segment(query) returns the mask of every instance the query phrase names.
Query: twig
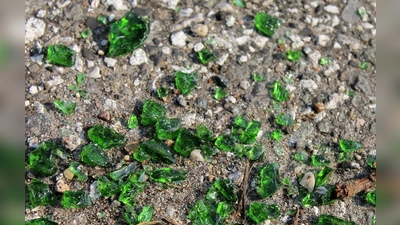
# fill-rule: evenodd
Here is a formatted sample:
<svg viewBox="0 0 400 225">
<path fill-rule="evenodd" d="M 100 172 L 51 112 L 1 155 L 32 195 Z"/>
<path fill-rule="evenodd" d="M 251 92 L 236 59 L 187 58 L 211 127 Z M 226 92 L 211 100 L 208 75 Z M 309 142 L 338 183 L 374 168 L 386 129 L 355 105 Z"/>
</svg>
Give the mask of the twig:
<svg viewBox="0 0 400 225">
<path fill-rule="evenodd" d="M 153 225 L 162 223 L 162 221 L 151 221 L 149 222 L 143 222 L 136 224 L 139 225 Z"/>
<path fill-rule="evenodd" d="M 293 225 L 298 225 L 298 219 L 300 210 L 298 207 L 297 210 L 294 220 Z"/>
<path fill-rule="evenodd" d="M 164 219 L 168 222 L 174 225 L 180 225 L 177 221 L 169 217 L 164 216 Z"/>
<path fill-rule="evenodd" d="M 337 184 L 335 189 L 337 197 L 339 198 L 352 197 L 359 193 L 359 192 L 364 191 L 368 189 L 373 186 L 373 182 L 368 178 L 361 178 L 363 179 L 353 180 L 352 181 L 342 184 Z"/>
<path fill-rule="evenodd" d="M 166 185 L 171 186 L 175 188 L 182 189 L 185 187 L 176 185 L 169 183 Z"/>
<path fill-rule="evenodd" d="M 250 172 L 253 167 L 253 165 L 250 166 L 250 162 L 248 160 L 246 163 L 245 172 L 242 183 L 242 191 L 240 199 L 238 205 L 237 212 L 242 216 L 245 221 L 246 218 L 246 214 L 245 209 L 247 192 L 248 180 Z"/>
</svg>

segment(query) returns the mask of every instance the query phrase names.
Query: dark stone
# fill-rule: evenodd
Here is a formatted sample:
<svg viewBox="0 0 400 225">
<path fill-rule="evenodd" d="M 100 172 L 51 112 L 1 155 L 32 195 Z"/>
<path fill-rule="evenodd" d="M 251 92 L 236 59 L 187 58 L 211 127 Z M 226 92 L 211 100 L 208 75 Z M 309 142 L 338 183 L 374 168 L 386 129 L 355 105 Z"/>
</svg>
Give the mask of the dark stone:
<svg viewBox="0 0 400 225">
<path fill-rule="evenodd" d="M 161 64 L 162 60 L 162 54 L 156 54 L 152 55 L 148 58 L 153 61 L 154 65 L 155 66 L 159 66 Z"/>
<path fill-rule="evenodd" d="M 298 26 L 294 23 L 288 23 L 288 26 L 291 28 L 295 28 Z"/>
<path fill-rule="evenodd" d="M 359 75 L 356 79 L 354 86 L 354 87 L 357 91 L 361 91 L 365 93 L 367 95 L 371 95 L 372 91 L 371 89 L 371 85 L 369 81 L 365 76 L 361 75 Z"/>
<path fill-rule="evenodd" d="M 146 54 L 151 55 L 157 54 L 160 48 L 156 46 L 146 46 L 145 49 Z"/>
<path fill-rule="evenodd" d="M 226 88 L 230 86 L 230 83 L 228 79 L 227 81 L 227 79 L 223 77 L 218 75 L 219 76 L 216 76 L 212 77 L 213 81 L 219 86 L 223 88 Z"/>
<path fill-rule="evenodd" d="M 153 43 L 157 46 L 161 44 L 161 40 L 157 39 L 159 38 L 154 38 L 153 41 Z"/>
<path fill-rule="evenodd" d="M 92 51 L 90 49 L 83 47 L 82 50 L 82 56 L 85 58 L 89 60 L 93 60 L 94 59 L 94 55 Z"/>
<path fill-rule="evenodd" d="M 302 36 L 313 36 L 313 31 L 308 27 L 305 28 L 299 32 L 299 35 Z"/>
<path fill-rule="evenodd" d="M 255 96 L 261 95 L 263 91 L 265 85 L 261 85 L 260 83 L 256 83 L 256 84 L 253 88 L 251 94 Z"/>
<path fill-rule="evenodd" d="M 195 102 L 195 106 L 200 108 L 207 109 L 207 100 L 203 98 L 197 98 Z"/>
<path fill-rule="evenodd" d="M 355 61 L 351 60 L 348 62 L 348 65 L 353 66 L 351 67 L 359 68 L 359 64 Z"/>
</svg>

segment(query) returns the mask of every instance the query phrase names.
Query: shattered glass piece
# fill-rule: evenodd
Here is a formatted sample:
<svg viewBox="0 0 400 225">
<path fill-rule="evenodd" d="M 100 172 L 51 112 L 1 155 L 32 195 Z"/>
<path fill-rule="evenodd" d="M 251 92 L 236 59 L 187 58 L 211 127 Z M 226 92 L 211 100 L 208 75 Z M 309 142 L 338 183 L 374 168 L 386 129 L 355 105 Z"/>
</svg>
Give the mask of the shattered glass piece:
<svg viewBox="0 0 400 225">
<path fill-rule="evenodd" d="M 239 7 L 245 8 L 246 7 L 246 3 L 242 0 L 233 0 L 234 5 L 235 5 Z"/>
<path fill-rule="evenodd" d="M 217 214 L 219 214 L 222 220 L 223 219 L 225 218 L 232 213 L 234 208 L 233 209 L 233 205 L 223 201 L 222 201 L 218 203 L 217 208 Z"/>
<path fill-rule="evenodd" d="M 195 204 L 191 209 L 189 212 L 188 218 L 191 220 L 193 225 L 215 225 L 220 224 L 221 217 L 220 216 L 217 212 L 217 205 L 215 201 L 209 200 L 200 200 L 195 203 Z"/>
<path fill-rule="evenodd" d="M 147 186 L 147 183 L 131 182 L 129 182 L 129 181 L 125 183 L 121 190 L 121 194 L 119 195 L 118 200 L 119 201 L 127 205 L 135 205 L 135 200 L 137 195 L 143 191 L 144 191 Z"/>
<path fill-rule="evenodd" d="M 215 142 L 215 146 L 217 146 L 220 150 L 225 151 L 230 151 L 234 150 L 235 146 L 235 143 L 233 139 L 230 135 L 222 135 L 218 137 Z"/>
<path fill-rule="evenodd" d="M 295 153 L 293 157 L 296 161 L 306 163 L 310 162 L 309 161 L 309 154 L 307 152 L 303 151 Z"/>
<path fill-rule="evenodd" d="M 47 48 L 46 60 L 50 63 L 54 64 L 68 67 L 72 67 L 75 63 L 76 55 L 75 51 L 68 47 L 64 45 L 49 45 Z"/>
<path fill-rule="evenodd" d="M 181 127 L 180 119 L 176 118 L 171 118 L 173 119 L 163 119 L 159 120 L 156 124 L 156 135 L 158 139 L 163 140 L 172 140 L 178 137 L 180 127 Z"/>
<path fill-rule="evenodd" d="M 369 68 L 369 63 L 367 62 L 360 62 L 359 64 L 359 68 L 366 70 Z"/>
<path fill-rule="evenodd" d="M 336 197 L 336 193 L 337 193 L 335 189 L 336 189 L 336 186 L 331 186 L 328 190 L 325 195 L 322 196 L 322 205 L 330 205 L 334 203 L 334 202 L 338 200 L 337 195 Z"/>
<path fill-rule="evenodd" d="M 318 155 L 312 155 L 311 158 L 311 163 L 312 165 L 317 167 L 318 166 L 327 166 L 330 162 L 330 161 L 324 154 L 320 154 Z"/>
<path fill-rule="evenodd" d="M 129 129 L 134 129 L 139 125 L 138 122 L 137 116 L 134 114 L 132 114 L 129 119 L 127 123 L 128 130 Z"/>
<path fill-rule="evenodd" d="M 374 157 L 368 156 L 367 159 L 367 165 L 371 167 L 372 168 L 376 168 L 375 164 L 376 166 L 376 158 Z"/>
<path fill-rule="evenodd" d="M 137 166 L 136 163 L 132 163 L 130 164 L 110 173 L 110 177 L 114 180 L 116 181 L 118 180 L 122 180 L 123 178 L 128 176 L 133 173 Z"/>
<path fill-rule="evenodd" d="M 65 208 L 72 208 L 74 209 L 79 208 L 83 208 L 88 207 L 92 205 L 92 202 L 90 196 L 85 192 L 81 190 L 76 190 L 78 191 L 65 191 L 63 194 L 61 201 L 61 205 Z"/>
<path fill-rule="evenodd" d="M 376 189 L 372 191 L 367 193 L 366 196 L 366 200 L 373 205 L 376 206 Z"/>
<path fill-rule="evenodd" d="M 232 203 L 236 202 L 237 198 L 234 187 L 232 183 L 229 179 L 221 179 L 214 182 L 214 183 L 207 193 L 206 198 L 209 200 L 213 200 L 226 201 Z"/>
<path fill-rule="evenodd" d="M 356 223 L 355 222 L 343 220 L 338 218 L 331 215 L 321 214 L 318 220 L 318 225 L 328 225 L 326 224 L 333 225 L 356 225 Z"/>
<path fill-rule="evenodd" d="M 164 183 L 181 182 L 185 180 L 187 172 L 181 171 L 175 169 L 169 168 L 159 168 L 161 169 L 157 169 L 150 172 L 150 179 L 156 182 Z"/>
<path fill-rule="evenodd" d="M 277 163 L 271 163 L 263 167 L 259 175 L 259 186 L 257 187 L 257 191 L 263 199 L 264 199 L 271 196 L 278 190 L 280 186 L 279 171 L 279 164 Z"/>
<path fill-rule="evenodd" d="M 215 90 L 214 98 L 217 100 L 219 100 L 223 98 L 227 95 L 227 93 L 223 88 L 219 87 L 218 86 Z"/>
<path fill-rule="evenodd" d="M 143 142 L 138 150 L 136 150 L 134 154 L 134 158 L 140 162 L 144 160 L 149 160 L 155 162 L 161 162 L 169 164 L 172 164 L 176 162 L 175 158 L 173 156 L 170 148 L 165 143 L 160 140 L 151 139 Z M 145 157 L 144 159 L 142 158 Z"/>
<path fill-rule="evenodd" d="M 292 117 L 283 113 L 281 113 L 275 118 L 275 122 L 280 125 L 287 126 L 291 126 L 293 125 L 295 121 L 292 118 Z"/>
<path fill-rule="evenodd" d="M 270 136 L 273 140 L 280 141 L 284 138 L 284 134 L 282 130 L 278 129 L 277 129 L 273 131 L 272 131 L 270 135 Z"/>
<path fill-rule="evenodd" d="M 115 57 L 130 53 L 134 50 L 140 47 L 146 39 L 149 33 L 150 29 L 150 23 L 147 17 L 142 17 L 135 14 L 131 11 L 128 11 L 121 19 L 116 21 L 111 24 L 109 33 L 108 38 L 110 44 L 108 54 L 109 57 Z"/>
<path fill-rule="evenodd" d="M 153 207 L 150 205 L 148 205 L 143 207 L 141 212 L 138 216 L 138 221 L 139 223 L 144 222 L 149 222 L 151 219 L 153 215 L 154 211 Z"/>
<path fill-rule="evenodd" d="M 207 49 L 204 49 L 202 50 L 198 52 L 197 51 L 198 57 L 198 58 L 202 64 L 207 64 L 215 59 L 216 57 L 211 51 Z"/>
<path fill-rule="evenodd" d="M 40 144 L 37 149 L 36 149 L 31 152 L 30 151 L 29 160 L 29 164 L 30 168 L 40 175 L 45 177 L 54 175 L 58 170 L 58 168 L 55 162 L 54 151 L 57 147 L 55 143 L 50 141 L 45 141 Z"/>
<path fill-rule="evenodd" d="M 186 157 L 190 155 L 191 151 L 196 148 L 200 147 L 200 141 L 198 137 L 188 130 L 183 128 L 179 130 L 178 136 L 174 145 L 174 150 L 180 154 Z"/>
<path fill-rule="evenodd" d="M 120 192 L 120 187 L 117 183 L 113 181 L 108 179 L 106 176 L 102 175 L 103 176 L 98 177 L 97 182 L 97 189 L 100 195 L 103 196 L 109 197 L 114 195 Z"/>
<path fill-rule="evenodd" d="M 329 58 L 325 57 L 324 57 L 319 60 L 319 64 L 323 66 L 324 65 L 325 65 L 329 64 L 331 60 Z"/>
<path fill-rule="evenodd" d="M 76 176 L 78 180 L 82 182 L 86 182 L 88 180 L 88 176 L 81 170 L 81 165 L 77 162 L 71 162 L 69 168 L 70 171 Z"/>
<path fill-rule="evenodd" d="M 85 39 L 89 37 L 92 33 L 90 29 L 91 28 L 84 28 L 86 29 L 82 30 L 81 35 L 81 37 Z"/>
<path fill-rule="evenodd" d="M 289 98 L 289 93 L 282 85 L 279 81 L 275 81 L 273 84 L 273 88 L 270 89 L 270 94 L 273 99 L 279 102 L 283 102 L 288 100 Z"/>
<path fill-rule="evenodd" d="M 247 212 L 247 214 L 252 220 L 258 224 L 260 224 L 265 221 L 269 219 L 269 220 L 273 220 L 277 219 L 280 215 L 281 214 L 279 205 L 275 204 L 267 204 L 256 202 L 252 202 L 254 203 L 251 203 L 249 208 Z"/>
<path fill-rule="evenodd" d="M 343 139 L 345 140 L 340 140 L 339 143 L 340 147 L 343 152 L 352 152 L 357 150 L 363 147 L 362 146 L 360 143 L 359 143 L 355 141 L 349 140 Z"/>
<path fill-rule="evenodd" d="M 25 225 L 58 225 L 58 223 L 57 223 L 45 218 L 37 218 L 26 222 Z"/>
<path fill-rule="evenodd" d="M 88 136 L 90 140 L 97 144 L 102 148 L 105 149 L 109 149 L 113 147 L 117 147 L 122 145 L 126 142 L 124 136 L 113 130 L 109 128 L 102 125 L 96 125 L 94 126 L 88 130 Z"/>
<path fill-rule="evenodd" d="M 254 73 L 253 76 L 253 80 L 256 82 L 260 82 L 264 80 L 264 76 L 260 74 L 256 73 Z"/>
<path fill-rule="evenodd" d="M 106 167 L 110 166 L 110 161 L 109 159 L 100 147 L 92 143 L 87 145 L 82 148 L 81 157 L 82 162 L 83 162 L 88 165 L 93 166 Z"/>
<path fill-rule="evenodd" d="M 336 162 L 339 163 L 345 162 L 351 160 L 353 156 L 353 154 L 348 152 L 343 152 L 339 153 L 339 154 L 338 158 Z"/>
<path fill-rule="evenodd" d="M 281 24 L 281 20 L 279 20 L 279 19 L 269 15 L 264 12 L 261 12 L 257 13 L 254 19 L 256 28 L 267 36 L 272 37 L 277 29 L 280 28 Z"/>
<path fill-rule="evenodd" d="M 305 197 L 302 198 L 301 203 L 302 206 L 308 208 L 314 206 L 316 206 L 318 203 L 316 199 L 314 194 L 312 193 L 307 193 Z"/>
<path fill-rule="evenodd" d="M 295 62 L 301 59 L 302 53 L 301 51 L 290 50 L 286 52 L 286 56 L 289 61 Z"/>
<path fill-rule="evenodd" d="M 207 127 L 204 125 L 202 124 L 197 127 L 197 137 L 202 140 L 205 141 L 212 141 L 214 140 L 212 131 Z"/>
<path fill-rule="evenodd" d="M 259 144 L 255 144 L 255 145 L 247 147 L 246 153 L 245 153 L 248 159 L 252 161 L 258 161 L 262 159 L 263 158 L 264 150 L 263 146 Z"/>
<path fill-rule="evenodd" d="M 28 186 L 28 190 L 30 203 L 33 208 L 37 206 L 42 206 L 53 205 L 57 203 L 57 198 L 55 194 L 51 191 L 48 185 L 37 179 L 34 179 Z"/>
<path fill-rule="evenodd" d="M 236 144 L 234 147 L 233 153 L 234 152 L 236 156 L 241 157 L 243 157 L 246 153 L 248 151 L 248 147 L 244 145 L 240 144 Z"/>
<path fill-rule="evenodd" d="M 159 120 L 165 118 L 166 116 L 167 109 L 163 106 L 160 104 L 150 100 L 145 100 L 142 111 L 141 118 L 141 124 L 144 125 L 149 125 L 154 124 Z"/>
<path fill-rule="evenodd" d="M 258 121 L 252 120 L 247 125 L 244 131 L 240 134 L 239 139 L 241 143 L 246 144 L 252 144 L 255 142 L 262 124 Z"/>
<path fill-rule="evenodd" d="M 76 103 L 72 102 L 66 102 L 59 100 L 54 100 L 54 102 L 53 102 L 56 108 L 60 110 L 63 113 L 67 115 L 71 115 L 75 110 L 76 106 Z"/>
<path fill-rule="evenodd" d="M 158 88 L 156 92 L 157 92 L 157 94 L 158 98 L 162 100 L 164 97 L 168 96 L 169 92 L 169 90 L 165 88 L 161 87 L 159 88 Z"/>
<path fill-rule="evenodd" d="M 316 187 L 325 185 L 328 181 L 334 170 L 332 168 L 325 166 L 324 167 L 317 175 L 316 178 L 316 184 L 315 182 Z"/>
<path fill-rule="evenodd" d="M 175 79 L 176 87 L 185 95 L 187 95 L 192 91 L 198 86 L 198 75 L 196 72 L 190 73 L 186 73 L 179 71 L 178 70 L 175 74 Z"/>
<path fill-rule="evenodd" d="M 357 9 L 357 12 L 361 19 L 362 19 L 367 15 L 366 8 L 365 7 L 361 7 Z"/>
<path fill-rule="evenodd" d="M 97 17 L 97 21 L 104 25 L 107 25 L 108 24 L 108 20 L 106 16 L 102 15 L 100 15 Z"/>
</svg>

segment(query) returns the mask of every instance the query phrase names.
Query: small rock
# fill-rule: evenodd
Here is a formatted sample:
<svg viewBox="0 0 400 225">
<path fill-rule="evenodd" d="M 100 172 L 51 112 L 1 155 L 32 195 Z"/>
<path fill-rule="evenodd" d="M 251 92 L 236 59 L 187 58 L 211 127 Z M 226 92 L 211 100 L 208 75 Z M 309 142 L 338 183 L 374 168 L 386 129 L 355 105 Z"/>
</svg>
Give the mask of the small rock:
<svg viewBox="0 0 400 225">
<path fill-rule="evenodd" d="M 370 96 L 372 93 L 370 81 L 364 76 L 363 75 L 359 75 L 356 80 L 355 83 L 354 87 L 356 90 L 364 92 L 366 95 Z"/>
<path fill-rule="evenodd" d="M 254 44 L 260 49 L 263 49 L 265 45 L 268 40 L 268 38 L 260 35 L 257 35 L 256 37 L 252 39 Z"/>
<path fill-rule="evenodd" d="M 104 121 L 109 121 L 111 118 L 111 116 L 109 112 L 107 111 L 103 111 L 96 117 Z"/>
<path fill-rule="evenodd" d="M 106 62 L 107 67 L 114 67 L 117 62 L 117 59 L 105 57 L 104 60 L 105 64 Z"/>
<path fill-rule="evenodd" d="M 240 81 L 239 86 L 241 88 L 244 90 L 247 90 L 250 86 L 250 85 L 249 81 L 245 80 L 241 80 L 243 81 Z"/>
<path fill-rule="evenodd" d="M 312 80 L 301 80 L 300 82 L 300 86 L 304 88 L 310 90 L 308 91 L 313 92 L 313 90 L 317 89 L 318 87 L 316 83 Z"/>
<path fill-rule="evenodd" d="M 182 95 L 180 95 L 177 97 L 177 101 L 181 106 L 185 107 L 187 104 L 186 100 L 185 99 Z"/>
<path fill-rule="evenodd" d="M 70 135 L 68 136 L 64 136 L 62 139 L 62 145 L 66 148 L 72 151 L 73 151 L 81 144 L 81 140 L 78 136 L 74 135 Z"/>
<path fill-rule="evenodd" d="M 115 100 L 109 99 L 105 99 L 103 103 L 103 109 L 106 110 L 111 110 L 111 111 L 116 109 L 117 108 L 117 104 Z"/>
<path fill-rule="evenodd" d="M 141 50 L 140 48 L 133 51 L 129 61 L 131 65 L 139 65 L 147 62 L 148 60 L 146 54 L 146 53 L 142 48 Z"/>
<path fill-rule="evenodd" d="M 214 9 L 219 11 L 224 12 L 230 13 L 234 12 L 234 9 L 232 5 L 227 2 L 221 2 L 217 3 L 214 7 Z"/>
<path fill-rule="evenodd" d="M 91 199 L 93 202 L 97 200 L 100 196 L 99 191 L 98 193 L 98 188 L 97 181 L 95 181 L 90 185 L 89 190 L 89 195 Z"/>
<path fill-rule="evenodd" d="M 230 15 L 231 16 L 227 16 L 226 21 L 225 23 L 227 27 L 233 27 L 235 24 L 236 20 L 234 16 Z"/>
<path fill-rule="evenodd" d="M 303 49 L 303 52 L 308 55 L 312 50 L 309 46 L 305 46 Z"/>
<path fill-rule="evenodd" d="M 200 50 L 204 49 L 204 45 L 200 42 L 199 42 L 195 44 L 194 47 L 194 51 L 197 52 L 202 51 Z"/>
<path fill-rule="evenodd" d="M 286 70 L 286 65 L 284 63 L 280 62 L 276 65 L 275 70 L 275 72 L 282 72 Z"/>
<path fill-rule="evenodd" d="M 319 215 L 319 211 L 318 207 L 315 206 L 311 208 L 311 210 L 314 214 L 314 215 L 318 217 Z"/>
<path fill-rule="evenodd" d="M 322 57 L 320 52 L 318 51 L 314 51 L 309 54 L 308 55 L 309 58 L 312 63 L 313 66 L 316 67 L 319 65 L 319 61 L 321 57 Z"/>
<path fill-rule="evenodd" d="M 74 175 L 71 170 L 70 171 L 68 167 L 66 170 L 64 170 L 63 174 L 65 178 L 69 179 L 67 180 L 72 180 L 74 176 Z"/>
<path fill-rule="evenodd" d="M 246 36 L 248 35 L 236 38 L 236 41 L 239 46 L 246 44 L 251 39 L 250 36 Z"/>
<path fill-rule="evenodd" d="M 185 33 L 182 31 L 178 31 L 180 32 L 177 32 L 171 35 L 171 41 L 172 45 L 178 46 L 180 47 L 184 47 L 186 45 L 186 41 L 187 37 Z"/>
<path fill-rule="evenodd" d="M 343 45 L 348 45 L 351 50 L 358 50 L 361 46 L 360 40 L 357 39 L 343 34 L 339 34 L 337 38 L 337 41 Z"/>
<path fill-rule="evenodd" d="M 170 48 L 166 46 L 165 46 L 161 48 L 161 50 L 163 54 L 167 54 L 167 55 L 171 54 L 172 51 L 171 48 Z"/>
<path fill-rule="evenodd" d="M 97 66 L 96 66 L 91 70 L 93 71 L 90 71 L 87 75 L 88 77 L 95 78 L 99 78 L 101 77 L 100 72 L 100 68 Z"/>
<path fill-rule="evenodd" d="M 185 17 L 190 17 L 193 12 L 193 9 L 191 8 L 184 8 L 186 9 L 181 9 L 180 12 L 180 16 Z"/>
<path fill-rule="evenodd" d="M 330 40 L 330 37 L 326 35 L 322 34 L 320 35 L 318 35 L 317 44 L 321 46 L 326 46 Z"/>
<path fill-rule="evenodd" d="M 243 55 L 239 57 L 238 61 L 239 63 L 243 63 L 248 61 L 248 57 L 245 55 Z"/>
<path fill-rule="evenodd" d="M 64 184 L 66 183 L 62 180 L 64 179 L 59 179 L 56 184 L 55 188 L 56 192 L 58 192 L 62 193 L 71 189 L 70 188 L 67 184 Z"/>
<path fill-rule="evenodd" d="M 320 122 L 318 125 L 318 130 L 322 133 L 329 133 L 330 129 L 329 128 L 329 123 L 327 122 Z"/>
<path fill-rule="evenodd" d="M 29 93 L 33 95 L 37 93 L 38 93 L 38 87 L 33 85 L 34 86 L 29 87 Z"/>
<path fill-rule="evenodd" d="M 37 101 L 36 100 L 33 104 L 34 108 L 35 106 L 38 114 L 43 114 L 45 110 L 44 106 L 39 102 Z"/>
<path fill-rule="evenodd" d="M 25 43 L 28 43 L 33 41 L 40 37 L 44 34 L 46 26 L 46 24 L 43 20 L 35 18 L 32 17 L 27 20 L 25 24 Z"/>
<path fill-rule="evenodd" d="M 110 5 L 115 6 L 113 7 L 117 10 L 127 10 L 128 8 L 124 3 L 124 1 L 122 0 L 106 0 L 105 3 L 106 5 Z"/>
<path fill-rule="evenodd" d="M 197 24 L 193 26 L 192 25 L 191 31 L 201 37 L 203 37 L 207 36 L 208 32 L 208 26 L 203 24 Z"/>
<path fill-rule="evenodd" d="M 110 203 L 111 207 L 116 208 L 120 207 L 121 206 L 121 202 L 117 201 L 118 200 L 113 200 L 111 204 Z"/>
<path fill-rule="evenodd" d="M 314 190 L 315 184 L 315 178 L 313 173 L 312 172 L 309 172 L 305 173 L 301 181 L 300 180 L 300 185 L 306 188 L 310 193 Z"/>
<path fill-rule="evenodd" d="M 232 103 L 235 104 L 236 102 L 236 98 L 235 98 L 232 96 L 228 96 L 226 99 L 227 101 Z"/>
<path fill-rule="evenodd" d="M 195 102 L 195 105 L 200 108 L 207 109 L 207 100 L 203 98 L 197 98 Z"/>
<path fill-rule="evenodd" d="M 331 97 L 330 101 L 326 103 L 325 108 L 328 109 L 333 109 L 337 108 L 338 104 L 342 102 L 342 99 L 339 94 L 335 93 L 331 96 Z"/>
<path fill-rule="evenodd" d="M 341 16 L 343 20 L 349 23 L 355 23 L 359 21 L 360 19 L 359 15 L 356 13 L 359 7 L 360 8 L 362 5 L 356 0 L 349 0 L 347 3 L 347 4 L 343 10 Z"/>
<path fill-rule="evenodd" d="M 321 186 L 319 187 L 317 187 L 315 191 L 317 193 L 320 195 L 325 195 L 328 191 L 325 187 Z"/>
<path fill-rule="evenodd" d="M 38 138 L 36 137 L 31 137 L 27 138 L 27 143 L 29 148 L 37 148 L 39 144 Z"/>
<path fill-rule="evenodd" d="M 224 54 L 218 58 L 215 62 L 216 64 L 221 66 L 224 65 L 225 62 L 229 56 L 229 53 L 226 53 Z"/>
<path fill-rule="evenodd" d="M 339 14 L 340 10 L 339 11 L 339 7 L 333 5 L 329 5 L 324 7 L 324 11 L 334 14 Z"/>
<path fill-rule="evenodd" d="M 323 112 L 325 109 L 325 105 L 321 102 L 319 102 L 314 105 L 314 109 L 315 109 L 317 113 Z"/>
<path fill-rule="evenodd" d="M 340 49 L 341 47 L 341 45 L 337 42 L 335 42 L 333 46 L 334 49 Z"/>
<path fill-rule="evenodd" d="M 204 162 L 204 159 L 200 151 L 201 150 L 193 150 L 190 155 L 190 158 L 191 160 L 197 162 L 195 161 L 200 162 Z"/>
</svg>

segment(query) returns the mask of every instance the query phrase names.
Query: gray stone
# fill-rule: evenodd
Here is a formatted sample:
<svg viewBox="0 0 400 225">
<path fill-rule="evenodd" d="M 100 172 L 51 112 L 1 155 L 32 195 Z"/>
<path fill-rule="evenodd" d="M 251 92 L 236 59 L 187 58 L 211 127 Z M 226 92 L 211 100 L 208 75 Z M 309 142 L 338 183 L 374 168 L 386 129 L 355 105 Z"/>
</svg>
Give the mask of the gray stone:
<svg viewBox="0 0 400 225">
<path fill-rule="evenodd" d="M 348 45 L 351 50 L 356 50 L 360 48 L 361 46 L 360 40 L 357 39 L 343 34 L 339 34 L 337 38 L 337 40 L 340 44 L 344 45 Z"/>
<path fill-rule="evenodd" d="M 328 6 L 324 6 L 324 11 L 334 14 L 339 14 L 340 10 L 338 9 L 340 8 L 334 5 L 326 5 Z"/>
<path fill-rule="evenodd" d="M 178 31 L 180 32 L 177 32 L 171 35 L 171 41 L 172 45 L 176 46 L 183 47 L 186 45 L 186 41 L 187 37 L 185 33 L 182 31 Z"/>
<path fill-rule="evenodd" d="M 204 47 L 204 45 L 200 42 L 199 42 L 195 44 L 193 49 L 196 53 L 197 52 L 201 51 Z"/>
<path fill-rule="evenodd" d="M 180 12 L 180 16 L 185 17 L 190 17 L 192 15 L 193 11 L 193 9 L 191 8 L 184 8 L 186 9 L 181 9 Z"/>
<path fill-rule="evenodd" d="M 362 5 L 356 0 L 349 0 L 345 8 L 343 9 L 342 14 L 341 16 L 343 20 L 349 23 L 355 23 L 359 21 L 360 19 L 359 15 L 357 13 L 357 9 L 361 7 Z"/>
<path fill-rule="evenodd" d="M 239 86 L 241 88 L 244 90 L 247 90 L 250 86 L 250 85 L 249 81 L 245 80 L 241 80 L 243 81 L 240 81 Z"/>
<path fill-rule="evenodd" d="M 180 105 L 184 107 L 187 106 L 187 103 L 185 99 L 182 95 L 180 95 L 177 97 L 177 101 L 179 104 Z"/>
<path fill-rule="evenodd" d="M 207 109 L 207 100 L 203 98 L 197 98 L 195 102 L 195 105 L 200 108 Z"/>
<path fill-rule="evenodd" d="M 229 57 L 229 53 L 224 53 L 226 54 L 222 54 L 215 62 L 216 64 L 221 66 L 224 65 L 225 62 L 228 58 Z"/>
<path fill-rule="evenodd" d="M 355 83 L 354 87 L 356 90 L 364 92 L 366 95 L 370 96 L 372 93 L 370 81 L 364 76 L 363 75 L 359 75 L 356 80 Z"/>
<path fill-rule="evenodd" d="M 312 92 L 319 87 L 317 85 L 313 80 L 309 79 L 311 80 L 302 80 L 300 81 L 300 85 L 301 87 L 306 89 L 310 91 L 311 92 Z"/>
<path fill-rule="evenodd" d="M 231 15 L 226 18 L 226 22 L 225 23 L 227 27 L 231 27 L 234 26 L 236 20 L 234 16 Z"/>
<path fill-rule="evenodd" d="M 97 181 L 94 181 L 90 186 L 89 195 L 92 201 L 95 202 L 100 196 L 99 192 L 98 191 L 97 185 Z"/>
<path fill-rule="evenodd" d="M 40 37 L 44 34 L 46 26 L 46 24 L 43 20 L 35 18 L 31 18 L 27 20 L 25 24 L 25 43 L 28 43 L 33 41 Z"/>
<path fill-rule="evenodd" d="M 234 12 L 234 9 L 232 5 L 227 2 L 221 2 L 217 3 L 214 7 L 214 9 L 219 11 L 224 12 L 230 13 Z"/>
<path fill-rule="evenodd" d="M 317 42 L 317 44 L 321 46 L 325 46 L 329 43 L 330 39 L 330 37 L 324 34 L 320 34 L 322 35 L 318 35 Z"/>
<path fill-rule="evenodd" d="M 38 87 L 34 85 L 33 85 L 29 87 L 29 93 L 33 95 L 39 92 Z"/>
<path fill-rule="evenodd" d="M 250 36 L 246 36 L 248 35 L 236 38 L 236 41 L 239 46 L 242 45 L 246 44 L 251 39 Z"/>
<path fill-rule="evenodd" d="M 318 125 L 318 130 L 322 133 L 329 133 L 330 130 L 329 123 L 325 121 L 324 122 L 320 122 Z"/>
<path fill-rule="evenodd" d="M 96 66 L 91 70 L 93 71 L 90 71 L 87 75 L 88 77 L 95 78 L 99 78 L 101 77 L 100 72 L 100 68 L 97 66 Z"/>
<path fill-rule="evenodd" d="M 306 188 L 310 193 L 314 190 L 315 184 L 315 178 L 313 173 L 312 172 L 309 172 L 305 173 L 301 181 L 300 180 L 300 185 Z"/>
<path fill-rule="evenodd" d="M 146 53 L 142 48 L 141 50 L 140 48 L 133 51 L 129 61 L 131 65 L 139 65 L 147 62 L 148 60 L 146 54 Z"/>
<path fill-rule="evenodd" d="M 313 66 L 315 67 L 319 65 L 319 61 L 321 57 L 322 57 L 320 52 L 318 51 L 314 51 L 309 54 L 308 55 L 309 58 L 312 63 Z"/>
<path fill-rule="evenodd" d="M 117 62 L 117 59 L 105 57 L 104 60 L 104 61 L 108 68 L 109 67 L 114 67 Z"/>
</svg>

